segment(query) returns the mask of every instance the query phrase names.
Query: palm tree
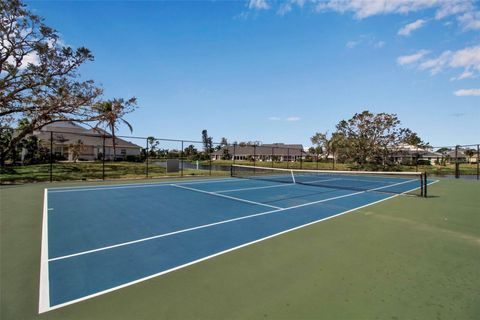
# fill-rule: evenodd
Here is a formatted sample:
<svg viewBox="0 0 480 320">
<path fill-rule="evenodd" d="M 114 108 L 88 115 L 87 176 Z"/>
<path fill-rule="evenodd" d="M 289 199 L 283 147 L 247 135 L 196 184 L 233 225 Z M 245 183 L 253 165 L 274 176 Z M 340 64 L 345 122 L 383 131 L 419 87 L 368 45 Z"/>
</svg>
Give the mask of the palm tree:
<svg viewBox="0 0 480 320">
<path fill-rule="evenodd" d="M 131 124 L 123 118 L 125 115 L 134 111 L 136 106 L 136 98 L 131 98 L 125 102 L 122 98 L 110 100 L 102 101 L 94 105 L 94 109 L 99 115 L 99 120 L 96 126 L 97 128 L 100 127 L 108 128 L 111 132 L 113 145 L 114 161 L 116 158 L 116 144 L 115 133 L 119 126 L 119 123 L 123 123 L 129 128 L 130 132 L 134 132 Z"/>
</svg>

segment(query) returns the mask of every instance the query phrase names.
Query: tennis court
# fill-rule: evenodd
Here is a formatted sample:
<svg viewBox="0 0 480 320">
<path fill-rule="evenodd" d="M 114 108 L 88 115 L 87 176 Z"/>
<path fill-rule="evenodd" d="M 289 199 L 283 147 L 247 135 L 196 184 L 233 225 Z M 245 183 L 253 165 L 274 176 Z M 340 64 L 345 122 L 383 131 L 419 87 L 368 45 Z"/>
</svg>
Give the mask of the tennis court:
<svg viewBox="0 0 480 320">
<path fill-rule="evenodd" d="M 362 175 L 302 172 L 293 170 L 271 170 L 238 166 L 232 170 L 233 177 L 215 180 L 168 182 L 164 183 L 70 188 L 45 189 L 39 305 L 40 313 L 80 301 L 136 283 L 301 227 L 327 219 L 403 194 L 426 193 L 426 185 L 433 182 L 420 175 L 412 174 L 386 175 L 378 174 Z"/>
</svg>

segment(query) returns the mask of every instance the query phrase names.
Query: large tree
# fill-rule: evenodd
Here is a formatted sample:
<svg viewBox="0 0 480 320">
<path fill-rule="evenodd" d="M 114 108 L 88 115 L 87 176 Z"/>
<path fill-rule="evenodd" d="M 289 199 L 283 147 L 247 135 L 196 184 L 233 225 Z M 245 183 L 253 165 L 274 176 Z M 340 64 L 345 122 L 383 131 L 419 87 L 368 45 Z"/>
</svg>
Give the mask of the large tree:
<svg viewBox="0 0 480 320">
<path fill-rule="evenodd" d="M 120 98 L 119 99 L 115 99 L 103 101 L 99 102 L 92 107 L 98 114 L 99 120 L 96 127 L 104 128 L 109 130 L 112 136 L 113 149 L 114 157 L 114 161 L 116 158 L 116 132 L 119 128 L 120 123 L 124 124 L 128 127 L 131 132 L 133 132 L 133 128 L 131 124 L 123 118 L 125 115 L 134 111 L 136 106 L 136 98 L 131 98 L 126 101 Z"/>
<path fill-rule="evenodd" d="M 27 118 L 29 124 L 18 131 L 3 150 L 4 154 L 10 152 L 26 135 L 51 123 L 59 121 L 91 121 L 97 119 L 97 115 L 91 107 L 102 93 L 102 89 L 96 86 L 92 80 L 83 81 L 79 80 L 77 70 L 83 63 L 93 60 L 93 56 L 87 48 L 82 47 L 74 49 L 63 44 L 57 31 L 45 25 L 41 18 L 27 10 L 24 4 L 17 0 L 0 0 L 0 126 L 10 125 L 20 118 Z"/>
<path fill-rule="evenodd" d="M 368 163 L 373 163 L 381 161 L 383 165 L 392 152 L 398 149 L 401 144 L 414 141 L 419 144 L 424 144 L 415 133 L 408 129 L 400 127 L 401 123 L 396 114 L 381 113 L 375 114 L 368 111 L 363 111 L 362 113 L 358 113 L 348 120 L 343 120 L 338 123 L 336 127 L 337 131 L 343 138 L 343 147 L 349 159 L 362 166 Z"/>
<path fill-rule="evenodd" d="M 330 135 L 327 133 L 329 132 L 321 133 L 316 132 L 310 139 L 312 143 L 317 147 L 313 148 L 317 155 L 318 160 L 318 155 L 323 153 L 324 159 L 328 159 L 329 155 L 333 155 L 333 160 L 334 164 L 338 156 L 338 152 L 342 145 L 344 140 L 343 134 L 339 132 L 335 132 Z"/>
</svg>

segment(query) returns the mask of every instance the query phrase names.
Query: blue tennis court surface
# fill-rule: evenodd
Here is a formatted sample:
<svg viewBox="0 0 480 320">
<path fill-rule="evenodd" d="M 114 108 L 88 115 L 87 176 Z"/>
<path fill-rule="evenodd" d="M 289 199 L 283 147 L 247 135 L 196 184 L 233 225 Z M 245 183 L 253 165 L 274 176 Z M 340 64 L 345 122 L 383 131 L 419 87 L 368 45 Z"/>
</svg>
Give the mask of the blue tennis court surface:
<svg viewBox="0 0 480 320">
<path fill-rule="evenodd" d="M 44 312 L 133 284 L 260 240 L 392 197 L 392 194 L 368 191 L 356 191 L 296 184 L 290 184 L 267 181 L 229 178 L 218 180 L 185 181 L 170 183 L 126 185 L 45 190 L 40 297 L 39 312 Z M 396 180 L 392 181 L 384 180 L 385 187 L 405 192 L 418 187 L 418 180 Z"/>
</svg>

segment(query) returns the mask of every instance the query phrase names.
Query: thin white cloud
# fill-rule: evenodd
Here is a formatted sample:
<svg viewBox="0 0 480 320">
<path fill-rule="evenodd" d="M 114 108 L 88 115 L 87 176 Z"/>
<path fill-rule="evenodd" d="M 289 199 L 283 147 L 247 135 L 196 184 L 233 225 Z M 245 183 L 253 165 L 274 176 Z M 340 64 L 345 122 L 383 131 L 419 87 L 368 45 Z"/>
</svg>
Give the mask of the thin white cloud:
<svg viewBox="0 0 480 320">
<path fill-rule="evenodd" d="M 398 35 L 407 36 L 409 36 L 413 31 L 418 29 L 422 27 L 426 24 L 426 20 L 422 19 L 419 19 L 414 22 L 408 24 L 403 27 L 398 31 Z"/>
<path fill-rule="evenodd" d="M 428 70 L 433 75 L 450 68 L 454 69 L 457 68 L 462 68 L 463 72 L 457 79 L 461 79 L 474 77 L 476 73 L 480 73 L 480 45 L 472 47 L 468 47 L 457 51 L 445 51 L 435 58 L 424 61 L 420 64 L 419 68 L 422 70 Z"/>
<path fill-rule="evenodd" d="M 282 16 L 292 11 L 295 7 L 302 8 L 306 7 L 315 12 L 324 12 L 331 11 L 341 13 L 352 13 L 356 19 L 363 19 L 378 15 L 395 14 L 406 14 L 428 9 L 435 10 L 434 18 L 438 20 L 444 19 L 450 17 L 455 17 L 459 25 L 463 31 L 474 30 L 480 30 L 480 12 L 476 8 L 477 0 L 286 0 L 282 1 L 260 0 L 247 0 L 247 7 L 252 11 L 258 11 L 271 9 L 275 7 L 278 15 Z M 403 28 L 399 31 L 399 35 L 407 35 L 425 24 L 417 20 L 409 28 L 405 29 L 408 25 Z M 249 16 L 242 13 L 239 17 L 244 19 Z"/>
<path fill-rule="evenodd" d="M 21 69 L 25 69 L 29 64 L 38 65 L 40 64 L 40 59 L 36 52 L 34 51 L 31 52 L 25 55 L 21 61 L 21 65 L 18 67 Z M 7 59 L 7 63 L 14 64 L 15 66 L 15 61 L 12 56 Z"/>
<path fill-rule="evenodd" d="M 460 80 L 469 78 L 473 78 L 474 77 L 474 73 L 468 70 L 464 70 L 459 76 L 455 77 L 453 77 L 450 79 L 451 81 L 456 80 Z"/>
<path fill-rule="evenodd" d="M 268 120 L 273 121 L 279 121 L 282 119 L 280 117 L 272 116 L 273 117 L 269 117 Z"/>
<path fill-rule="evenodd" d="M 266 10 L 270 8 L 270 6 L 266 0 L 249 0 L 248 4 L 248 8 L 250 9 L 259 10 Z"/>
<path fill-rule="evenodd" d="M 458 21 L 462 26 L 463 30 L 480 30 L 480 11 L 471 11 L 473 12 L 468 12 L 458 17 Z"/>
<path fill-rule="evenodd" d="M 289 0 L 287 1 L 281 2 L 279 9 L 277 10 L 277 14 L 281 15 L 282 16 L 292 11 L 294 6 L 298 6 L 299 8 L 303 8 L 307 0 Z"/>
<path fill-rule="evenodd" d="M 473 1 L 469 0 L 446 0 L 442 1 L 435 1 L 438 3 L 439 7 L 436 12 L 435 17 L 437 20 L 442 19 L 446 17 L 459 14 L 473 10 L 474 6 Z"/>
<path fill-rule="evenodd" d="M 437 74 L 444 69 L 444 67 L 448 65 L 449 60 L 451 59 L 452 53 L 451 51 L 444 51 L 441 55 L 436 58 L 430 59 L 425 61 L 420 64 L 419 69 L 422 70 L 428 70 L 433 75 Z"/>
<path fill-rule="evenodd" d="M 427 50 L 420 50 L 415 53 L 410 55 L 401 56 L 397 58 L 397 64 L 402 65 L 406 65 L 414 63 L 422 59 L 425 55 L 429 53 L 429 51 Z"/>
<path fill-rule="evenodd" d="M 454 95 L 459 96 L 480 96 L 480 88 L 476 89 L 461 89 L 454 92 Z"/>
<path fill-rule="evenodd" d="M 335 0 L 320 1 L 316 7 L 316 11 L 336 11 L 341 13 L 352 12 L 357 19 L 361 19 L 377 15 L 396 13 L 406 14 L 406 13 L 418 11 L 420 10 L 437 6 L 443 1 L 441 0 L 414 0 L 416 1 L 408 0 L 368 0 L 364 1 L 360 0 L 345 0 L 343 1 Z"/>
<path fill-rule="evenodd" d="M 290 2 L 286 2 L 281 5 L 277 11 L 277 14 L 282 16 L 292 11 L 292 4 Z"/>
<path fill-rule="evenodd" d="M 286 118 L 286 121 L 290 122 L 297 121 L 298 121 L 302 118 L 295 116 L 290 117 Z"/>
<path fill-rule="evenodd" d="M 358 45 L 359 43 L 359 41 L 349 41 L 346 43 L 346 47 L 350 49 L 352 49 Z"/>
<path fill-rule="evenodd" d="M 348 49 L 352 49 L 360 45 L 365 45 L 370 46 L 376 48 L 381 48 L 385 46 L 386 42 L 384 41 L 378 41 L 373 35 L 369 34 L 365 34 L 361 35 L 355 40 L 348 41 L 345 45 Z"/>
<path fill-rule="evenodd" d="M 270 121 L 280 121 L 293 122 L 301 120 L 301 118 L 297 116 L 291 116 L 286 118 L 282 118 L 277 116 L 272 116 L 267 118 Z"/>
</svg>

